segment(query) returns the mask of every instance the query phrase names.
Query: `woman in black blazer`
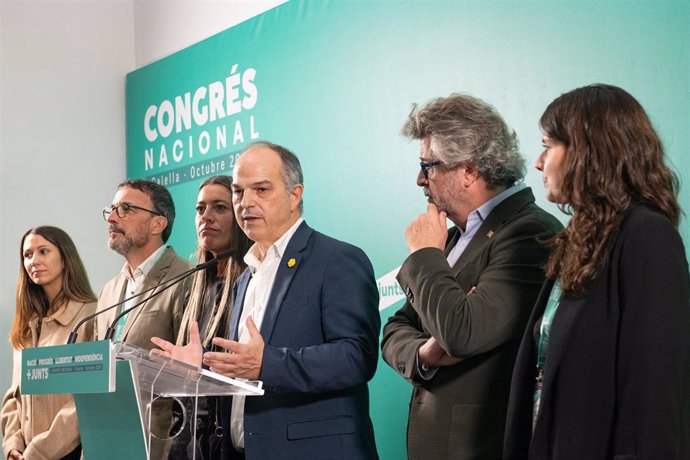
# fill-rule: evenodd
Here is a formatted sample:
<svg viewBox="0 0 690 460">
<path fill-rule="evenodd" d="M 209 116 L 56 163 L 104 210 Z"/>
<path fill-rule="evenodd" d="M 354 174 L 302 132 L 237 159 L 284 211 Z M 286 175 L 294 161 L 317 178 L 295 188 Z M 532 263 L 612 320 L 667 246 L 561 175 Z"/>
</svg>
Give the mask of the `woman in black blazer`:
<svg viewBox="0 0 690 460">
<path fill-rule="evenodd" d="M 539 459 L 568 460 L 690 459 L 690 280 L 685 250 L 677 229 L 681 212 L 677 199 L 678 179 L 665 164 L 662 145 L 641 105 L 623 89 L 599 84 L 576 89 L 557 98 L 548 107 L 540 120 L 545 151 L 539 156 L 536 166 L 542 172 L 547 198 L 572 217 L 566 229 L 551 241 L 552 253 L 545 269 L 548 276 L 525 332 L 514 370 L 506 428 L 504 455 L 505 460 Z"/>
</svg>

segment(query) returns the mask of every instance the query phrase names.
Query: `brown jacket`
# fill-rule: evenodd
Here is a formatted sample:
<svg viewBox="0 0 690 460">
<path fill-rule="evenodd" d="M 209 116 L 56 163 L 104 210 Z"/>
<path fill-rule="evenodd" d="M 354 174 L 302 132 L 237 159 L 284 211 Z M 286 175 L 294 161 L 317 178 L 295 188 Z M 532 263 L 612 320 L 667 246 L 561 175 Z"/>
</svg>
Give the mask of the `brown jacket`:
<svg viewBox="0 0 690 460">
<path fill-rule="evenodd" d="M 184 308 L 185 295 L 189 284 L 187 279 L 162 292 L 133 311 L 127 316 L 121 340 L 127 343 L 150 350 L 154 346 L 150 339 L 154 336 L 175 343 L 179 331 Z M 143 291 L 171 279 L 189 269 L 190 264 L 178 256 L 172 247 L 167 247 L 162 255 L 149 272 L 141 289 Z M 154 404 L 151 423 L 151 431 L 159 438 L 166 438 L 172 422 L 172 411 L 171 400 L 159 399 Z M 126 280 L 124 273 L 120 273 L 105 285 L 98 299 L 98 310 L 103 309 L 125 298 Z M 99 339 L 103 339 L 106 330 L 116 316 L 118 309 L 114 309 L 97 317 L 97 330 Z M 151 449 L 151 459 L 167 458 L 168 443 L 160 442 L 153 437 Z M 149 404 L 150 392 L 141 390 L 140 394 L 144 404 Z M 144 294 L 134 302 L 143 301 L 149 294 Z"/>
<path fill-rule="evenodd" d="M 127 343 L 148 349 L 154 348 L 150 338 L 155 336 L 175 343 L 180 326 L 184 305 L 184 298 L 188 283 L 182 282 L 162 292 L 130 313 L 127 317 L 121 340 Z M 171 279 L 190 268 L 189 263 L 179 257 L 172 247 L 167 247 L 163 254 L 153 267 L 146 277 L 142 291 L 153 287 L 160 283 Z M 106 283 L 98 299 L 98 311 L 124 299 L 127 278 L 123 273 L 119 273 L 116 277 Z M 106 329 L 114 319 L 119 308 L 97 316 L 97 331 L 99 339 L 103 339 Z M 149 294 L 144 294 L 134 302 L 143 301 Z"/>
<path fill-rule="evenodd" d="M 21 350 L 14 350 L 14 360 L 12 385 L 4 397 L 0 415 L 2 426 L 4 455 L 6 459 L 11 449 L 17 449 L 28 459 L 51 459 L 60 458 L 73 451 L 80 442 L 77 415 L 72 396 L 67 394 L 43 395 L 21 395 L 19 386 L 21 369 Z M 65 344 L 72 329 L 79 320 L 95 311 L 96 304 L 70 301 L 66 306 L 43 320 L 39 337 L 38 332 L 38 318 L 30 320 L 31 337 L 29 347 L 61 345 Z M 94 328 L 92 322 L 86 322 L 80 331 L 78 341 L 90 341 L 94 339 Z"/>
</svg>

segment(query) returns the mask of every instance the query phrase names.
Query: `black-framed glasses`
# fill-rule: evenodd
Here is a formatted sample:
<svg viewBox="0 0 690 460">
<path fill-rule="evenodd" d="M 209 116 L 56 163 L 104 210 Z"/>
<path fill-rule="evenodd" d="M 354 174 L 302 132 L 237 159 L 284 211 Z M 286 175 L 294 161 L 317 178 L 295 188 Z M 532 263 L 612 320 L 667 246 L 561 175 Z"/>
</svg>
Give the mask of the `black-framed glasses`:
<svg viewBox="0 0 690 460">
<path fill-rule="evenodd" d="M 441 165 L 443 163 L 439 160 L 434 160 L 436 161 L 432 161 L 426 162 L 420 161 L 420 165 L 421 171 L 423 174 L 426 180 L 430 179 L 429 178 L 428 176 L 429 174 L 429 169 L 435 166 Z"/>
<path fill-rule="evenodd" d="M 104 208 L 102 212 L 104 220 L 108 221 L 108 217 L 114 210 L 119 218 L 123 218 L 129 214 L 133 210 L 139 210 L 147 212 L 153 214 L 157 216 L 163 216 L 162 213 L 124 202 L 116 205 L 109 206 Z"/>
</svg>

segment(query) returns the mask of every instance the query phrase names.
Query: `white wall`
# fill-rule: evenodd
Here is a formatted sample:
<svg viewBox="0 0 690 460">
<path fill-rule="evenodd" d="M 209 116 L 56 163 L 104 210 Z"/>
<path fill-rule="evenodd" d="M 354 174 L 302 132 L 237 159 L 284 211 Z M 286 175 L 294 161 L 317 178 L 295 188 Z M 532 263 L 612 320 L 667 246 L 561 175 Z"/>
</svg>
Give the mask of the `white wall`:
<svg viewBox="0 0 690 460">
<path fill-rule="evenodd" d="M 114 186 L 123 179 L 125 168 L 124 75 L 134 67 L 134 26 L 132 1 L 25 1 L 3 0 L 0 5 L 0 208 L 2 215 L 0 230 L 0 369 L 7 370 L 11 365 L 10 347 L 6 339 L 14 312 L 15 287 L 19 265 L 19 243 L 22 234 L 32 226 L 48 224 L 64 228 L 74 240 L 89 273 L 92 287 L 98 292 L 105 281 L 121 267 L 121 262 L 107 249 L 105 227 L 100 211 L 112 198 Z M 9 372 L 1 372 L 0 388 L 9 386 Z"/>
<path fill-rule="evenodd" d="M 32 226 L 47 224 L 59 226 L 72 236 L 87 268 L 93 288 L 98 293 L 105 282 L 122 268 L 122 259 L 107 248 L 105 226 L 100 211 L 111 201 L 116 185 L 125 177 L 125 77 L 128 72 L 186 47 L 283 2 L 279 0 L 266 1 L 68 0 L 0 0 L 0 212 L 2 216 L 0 223 L 0 390 L 10 385 L 11 349 L 6 339 L 14 313 L 14 298 L 18 267 L 19 242 L 22 234 Z"/>
<path fill-rule="evenodd" d="M 216 34 L 282 3 L 288 0 L 134 0 L 135 35 L 135 66 L 140 67 L 187 47 L 192 44 Z"/>
</svg>

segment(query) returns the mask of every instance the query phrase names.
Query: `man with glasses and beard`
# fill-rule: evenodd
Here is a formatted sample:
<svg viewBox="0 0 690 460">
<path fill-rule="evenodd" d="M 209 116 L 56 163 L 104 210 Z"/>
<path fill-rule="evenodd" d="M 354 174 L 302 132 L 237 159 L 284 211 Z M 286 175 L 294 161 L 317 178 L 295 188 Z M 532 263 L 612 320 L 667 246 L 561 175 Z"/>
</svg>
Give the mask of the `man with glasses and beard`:
<svg viewBox="0 0 690 460">
<path fill-rule="evenodd" d="M 542 268 L 548 257 L 548 248 L 543 244 L 562 228 L 558 221 L 536 205 L 531 189 L 523 185 L 524 161 L 518 150 L 516 137 L 495 109 L 481 100 L 467 95 L 454 94 L 446 98 L 440 98 L 419 109 L 415 106 L 403 128 L 404 136 L 420 140 L 420 169 L 416 181 L 428 199 L 428 209 L 409 225 L 404 236 L 410 253 L 396 276 L 408 300 L 388 321 L 384 329 L 382 348 L 384 360 L 401 376 L 414 385 L 407 434 L 408 455 L 411 460 L 442 459 L 501 459 L 503 436 L 512 369 L 525 325 L 544 278 Z M 455 225 L 447 231 L 447 218 Z"/>
<path fill-rule="evenodd" d="M 110 248 L 125 258 L 125 263 L 120 273 L 105 285 L 98 299 L 98 310 L 103 309 L 137 293 L 144 291 L 173 278 L 189 269 L 189 264 L 178 256 L 172 247 L 165 245 L 172 231 L 175 215 L 174 203 L 168 189 L 154 182 L 141 180 L 130 180 L 120 184 L 111 205 L 103 210 L 103 216 L 108 224 L 108 244 Z M 116 325 L 113 340 L 126 342 L 139 347 L 150 349 L 154 346 L 150 339 L 155 336 L 174 342 L 177 337 L 183 312 L 185 293 L 189 284 L 182 282 L 162 292 L 120 319 Z M 159 400 L 154 406 L 151 424 L 152 435 L 151 458 L 164 458 L 169 445 L 159 440 L 167 437 L 172 421 L 172 406 L 170 400 Z M 97 317 L 98 338 L 103 339 L 106 331 L 119 312 L 143 300 L 148 294 L 144 294 L 119 307 Z"/>
</svg>

